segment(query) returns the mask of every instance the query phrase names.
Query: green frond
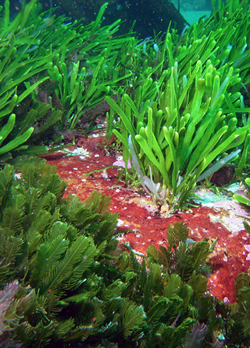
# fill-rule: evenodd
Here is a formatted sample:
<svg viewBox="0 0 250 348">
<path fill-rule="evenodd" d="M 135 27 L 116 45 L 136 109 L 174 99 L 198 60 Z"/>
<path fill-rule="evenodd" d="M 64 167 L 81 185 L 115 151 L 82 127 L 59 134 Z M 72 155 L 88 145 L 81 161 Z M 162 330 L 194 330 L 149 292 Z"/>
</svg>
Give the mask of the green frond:
<svg viewBox="0 0 250 348">
<path fill-rule="evenodd" d="M 99 252 L 98 251 L 91 238 L 88 241 L 88 245 L 82 246 L 81 253 L 81 257 L 82 261 L 74 266 L 72 274 L 69 279 L 65 281 L 64 285 L 65 289 L 71 289 L 81 285 L 82 279 L 82 277 L 85 271 L 93 266 L 94 261 Z M 80 236 L 77 241 L 75 243 L 77 244 L 79 241 Z"/>
<path fill-rule="evenodd" d="M 160 329 L 161 329 L 160 333 L 161 337 L 161 342 L 166 345 L 166 344 L 170 345 L 173 339 L 173 335 L 174 329 L 172 326 L 162 325 Z"/>
<path fill-rule="evenodd" d="M 3 214 L 2 218 L 2 222 L 1 224 L 3 228 L 6 228 L 10 230 L 15 234 L 20 233 L 22 229 L 22 225 L 24 221 L 25 209 L 25 196 L 21 194 L 19 194 L 13 196 L 10 203 L 8 207 L 5 208 Z"/>
<path fill-rule="evenodd" d="M 91 212 L 91 210 L 87 208 L 85 208 L 83 204 L 80 202 L 78 197 L 70 196 L 70 194 L 67 198 L 66 202 L 62 206 L 60 210 L 60 212 L 67 223 L 71 223 L 74 226 L 79 229 L 83 229 L 97 219 L 100 215 L 97 213 Z"/>
<path fill-rule="evenodd" d="M 175 294 L 177 294 L 181 286 L 181 279 L 179 275 L 174 273 L 174 274 L 169 275 L 166 281 L 166 285 L 164 286 L 163 293 L 165 297 L 170 298 Z"/>
<path fill-rule="evenodd" d="M 36 257 L 33 260 L 33 267 L 31 271 L 31 277 L 30 281 L 33 287 L 38 288 L 44 279 L 48 277 L 50 272 L 53 268 L 56 263 L 60 260 L 67 249 L 69 244 L 69 241 L 65 239 L 66 235 L 67 225 L 62 223 L 58 221 L 52 227 L 44 239 L 45 243 L 41 244 L 37 249 Z"/>
<path fill-rule="evenodd" d="M 123 293 L 126 287 L 126 284 L 118 279 L 116 281 L 111 284 L 106 288 L 104 290 L 102 295 L 104 300 L 107 301 L 117 297 L 122 296 Z"/>
<path fill-rule="evenodd" d="M 118 319 L 120 316 L 120 311 L 124 303 L 124 298 L 120 297 L 114 297 L 107 301 L 106 300 L 104 307 L 103 305 L 105 315 L 106 315 L 109 320 L 110 321 L 118 324 Z"/>
<path fill-rule="evenodd" d="M 182 311 L 183 307 L 183 300 L 181 297 L 176 294 L 173 294 L 171 298 L 171 302 L 169 302 L 168 311 L 167 310 L 162 321 L 167 325 L 172 325 L 179 316 Z"/>
<path fill-rule="evenodd" d="M 131 265 L 131 255 L 130 255 L 127 253 L 122 253 L 119 257 L 117 263 L 117 267 L 120 272 L 124 273 L 129 270 L 131 270 L 133 269 Z M 136 267 L 134 270 L 136 274 L 138 274 L 138 270 Z"/>
<path fill-rule="evenodd" d="M 93 298 L 93 293 L 89 291 L 89 292 L 80 293 L 76 295 L 71 296 L 63 299 L 64 300 L 59 301 L 59 305 L 68 305 L 70 303 L 78 303 L 85 302 L 92 296 Z"/>
<path fill-rule="evenodd" d="M 207 279 L 205 276 L 201 274 L 197 274 L 193 273 L 193 274 L 189 280 L 187 284 L 191 286 L 194 292 L 195 296 L 203 296 L 207 290 Z"/>
<path fill-rule="evenodd" d="M 145 288 L 146 290 L 147 275 L 147 269 L 148 271 L 147 267 L 148 265 L 149 267 L 150 263 L 149 261 L 147 265 L 146 264 L 145 260 L 143 260 L 141 265 L 141 269 L 136 268 L 138 269 L 136 270 L 138 275 L 139 275 L 139 279 L 138 280 L 140 284 L 141 288 L 141 290 L 142 292 Z"/>
<path fill-rule="evenodd" d="M 68 225 L 68 227 L 66 231 L 67 239 L 71 241 L 69 242 L 75 241 L 79 234 L 79 232 L 74 226 L 70 225 Z"/>
<path fill-rule="evenodd" d="M 43 195 L 48 192 L 50 192 L 55 195 L 57 199 L 62 198 L 65 191 L 66 185 L 65 181 L 60 180 L 59 174 L 56 174 L 56 166 L 47 166 L 45 162 L 40 162 L 34 171 L 34 166 L 31 164 L 27 164 L 22 167 L 22 176 L 20 180 L 26 190 L 31 187 L 37 190 L 37 195 Z"/>
<path fill-rule="evenodd" d="M 211 247 L 209 241 L 208 243 L 208 239 L 205 239 L 196 243 L 190 243 L 190 247 L 193 260 L 193 266 L 194 270 L 198 270 L 200 267 L 204 265 L 205 261 L 211 253 L 212 252 L 214 247 L 213 246 Z"/>
<path fill-rule="evenodd" d="M 56 330 L 56 338 L 61 341 L 68 336 L 71 332 L 71 330 L 75 328 L 75 323 L 74 318 L 71 318 L 60 322 L 58 322 Z"/>
<path fill-rule="evenodd" d="M 147 250 L 148 262 L 149 263 L 153 262 L 158 263 L 162 265 L 167 269 L 171 268 L 170 267 L 172 257 L 171 246 L 167 249 L 165 247 L 161 246 L 159 251 L 154 245 L 150 245 Z M 168 238 L 170 236 L 171 232 L 169 232 L 168 234 Z"/>
<path fill-rule="evenodd" d="M 80 325 L 75 328 L 71 329 L 67 338 L 67 342 L 68 341 L 76 342 L 80 340 L 83 342 L 86 341 L 89 336 L 91 336 L 93 329 L 92 325 L 87 326 L 81 325 Z"/>
<path fill-rule="evenodd" d="M 46 177 L 45 174 L 42 178 L 42 182 L 44 186 L 44 188 L 43 192 L 47 192 L 48 191 L 55 195 L 57 199 L 59 199 L 63 197 L 67 184 L 61 180 L 59 174 L 55 174 L 49 173 L 48 174 Z"/>
<path fill-rule="evenodd" d="M 46 230 L 53 222 L 52 217 L 50 213 L 46 211 L 37 211 L 39 212 L 31 213 L 27 218 L 27 227 L 30 225 L 26 232 L 25 237 L 28 249 L 28 253 L 31 254 L 34 252 L 39 244 L 40 240 L 42 240 L 43 236 L 43 235 Z M 37 214 L 35 220 L 32 218 L 33 214 Z"/>
<path fill-rule="evenodd" d="M 186 308 L 190 306 L 191 299 L 193 295 L 194 291 L 193 291 L 192 287 L 187 284 L 183 284 L 183 286 L 179 289 L 178 296 L 180 296 L 183 300 L 183 307 Z"/>
<path fill-rule="evenodd" d="M 117 221 L 119 216 L 118 212 L 117 214 L 106 213 L 100 220 L 95 223 L 92 223 L 91 228 L 86 229 L 86 232 L 93 238 L 96 245 L 98 246 L 105 241 L 109 241 L 117 234 L 115 230 L 117 225 Z M 107 244 L 105 250 L 108 251 L 111 247 L 112 249 L 112 244 L 110 243 L 111 244 Z"/>
<path fill-rule="evenodd" d="M 29 188 L 29 193 L 26 198 L 26 210 L 28 214 L 36 213 L 37 207 L 40 202 L 41 197 L 43 199 L 44 199 L 41 192 L 38 188 L 33 188 L 35 187 L 31 186 Z"/>
<path fill-rule="evenodd" d="M 152 298 L 153 293 L 160 293 L 162 289 L 161 278 L 161 266 L 157 264 L 151 263 L 149 267 L 149 271 L 147 275 L 146 281 L 144 289 L 142 289 L 144 294 L 143 297 L 143 305 L 145 309 L 148 309 L 150 303 Z"/>
<path fill-rule="evenodd" d="M 178 244 L 179 242 L 183 242 L 185 243 L 188 237 L 189 231 L 188 227 L 182 223 L 175 222 L 173 228 L 170 224 L 168 230 L 168 234 L 172 234 L 173 236 L 174 242 Z"/>
<path fill-rule="evenodd" d="M 109 209 L 111 200 L 111 197 L 104 194 L 103 196 L 100 192 L 99 192 L 95 190 L 84 200 L 84 206 L 89 209 L 90 209 L 91 212 L 99 213 L 102 216 L 108 213 L 109 213 Z"/>
<path fill-rule="evenodd" d="M 80 236 L 67 250 L 64 258 L 60 262 L 53 264 L 46 279 L 41 279 L 40 292 L 42 294 L 47 293 L 49 289 L 53 290 L 62 288 L 62 282 L 68 289 L 77 285 L 77 283 L 85 270 L 91 265 L 96 254 L 96 249 L 91 239 L 83 236 Z"/>
<path fill-rule="evenodd" d="M 54 211 L 56 207 L 58 201 L 56 195 L 50 192 L 49 191 L 45 193 L 40 195 L 40 193 L 39 189 L 35 190 L 31 190 L 30 194 L 27 200 L 27 205 L 26 209 L 29 214 L 35 214 L 39 215 L 41 211 L 42 212 L 46 211 L 52 214 Z M 28 203 L 31 201 L 32 206 L 28 206 Z M 37 197 L 33 197 L 35 193 L 37 193 Z"/>
<path fill-rule="evenodd" d="M 117 322 L 112 322 L 110 321 L 109 323 L 104 326 L 103 326 L 98 330 L 97 334 L 101 337 L 111 337 L 111 338 L 116 336 L 118 324 Z M 109 344 L 107 339 L 103 339 L 102 341 L 105 346 L 106 342 Z"/>
<path fill-rule="evenodd" d="M 46 232 L 44 235 L 44 242 L 48 244 L 50 244 L 54 243 L 54 240 L 59 237 L 66 238 L 69 225 L 60 221 L 55 221 L 57 222 L 54 222 L 50 229 L 46 231 Z"/>
<path fill-rule="evenodd" d="M 147 313 L 147 322 L 150 326 L 151 324 L 153 328 L 156 327 L 161 320 L 161 319 L 165 314 L 168 309 L 170 301 L 165 297 L 157 297 L 159 298 L 155 298 L 153 302 L 152 300 L 152 304 Z"/>
<path fill-rule="evenodd" d="M 125 286 L 125 290 L 123 296 L 125 296 L 133 291 L 134 288 L 137 283 L 137 277 L 138 277 L 137 273 L 136 273 L 132 271 L 127 271 L 126 273 L 122 275 L 122 280 L 124 280 Z M 141 281 L 142 285 L 142 288 L 144 288 L 144 284 L 142 279 Z M 143 277 L 143 275 L 141 275 L 141 280 Z M 142 268 L 142 274 L 144 270 Z"/>
<path fill-rule="evenodd" d="M 144 311 L 143 306 L 138 306 L 134 303 L 132 302 L 124 301 L 123 304 L 121 311 L 120 318 L 118 324 L 117 334 L 122 334 L 122 335 L 125 339 L 134 334 L 139 335 L 139 334 L 142 330 L 143 325 L 145 324 L 146 316 L 145 312 Z"/>
<path fill-rule="evenodd" d="M 13 277 L 16 273 L 16 263 L 17 259 L 22 253 L 23 241 L 22 237 L 9 235 L 9 231 L 0 227 L 0 282 L 0 286 L 3 287 L 7 281 L 13 280 Z"/>
<path fill-rule="evenodd" d="M 28 346 L 34 342 L 34 332 L 36 332 L 37 340 L 42 341 L 44 345 L 46 345 L 50 343 L 54 334 L 55 330 L 57 326 L 55 322 L 53 321 L 52 320 L 46 323 L 41 320 L 38 324 L 32 325 L 27 320 L 22 322 L 22 325 L 18 325 L 16 329 L 16 331 L 20 340 L 22 341 L 25 346 Z"/>
<path fill-rule="evenodd" d="M 239 273 L 237 276 L 237 277 L 236 281 L 234 285 L 234 289 L 235 297 L 237 298 L 240 291 L 242 289 L 245 287 L 249 287 L 250 285 L 250 278 L 248 274 L 244 273 Z"/>
<path fill-rule="evenodd" d="M 193 259 L 191 255 L 190 254 L 189 249 L 186 243 L 182 242 L 180 242 L 176 250 L 175 255 L 176 263 L 175 267 L 176 271 L 180 276 L 182 280 L 186 280 L 190 279 L 194 269 L 193 266 Z"/>
<path fill-rule="evenodd" d="M 1 217 L 2 215 L 2 211 L 5 205 L 6 201 L 10 194 L 10 190 L 11 184 L 13 180 L 14 176 L 14 169 L 12 166 L 8 165 L 7 165 L 1 170 L 0 171 L 0 207 Z"/>
</svg>

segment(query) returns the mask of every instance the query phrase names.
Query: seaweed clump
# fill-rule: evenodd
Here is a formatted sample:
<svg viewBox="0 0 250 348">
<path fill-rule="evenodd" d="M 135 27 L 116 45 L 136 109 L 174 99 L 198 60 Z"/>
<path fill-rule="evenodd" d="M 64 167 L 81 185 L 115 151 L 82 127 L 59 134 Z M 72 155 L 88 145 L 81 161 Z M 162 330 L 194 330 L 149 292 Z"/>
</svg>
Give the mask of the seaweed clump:
<svg viewBox="0 0 250 348">
<path fill-rule="evenodd" d="M 132 90 L 117 90 L 117 103 L 107 95 L 106 99 L 111 108 L 107 120 L 107 138 L 110 139 L 112 133 L 116 136 L 118 147 L 122 149 L 125 166 L 125 181 L 135 183 L 137 178 L 144 190 L 165 207 L 167 214 L 184 207 L 192 190 L 198 182 L 211 175 L 225 164 L 238 160 L 234 178 L 241 173 L 246 164 L 249 147 L 249 121 L 245 115 L 250 109 L 244 107 L 244 92 L 241 88 L 249 83 L 249 66 L 250 50 L 246 49 L 249 44 L 249 7 L 247 1 L 238 2 L 230 1 L 218 9 L 207 21 L 203 19 L 191 26 L 181 36 L 174 30 L 167 32 L 164 41 L 152 44 L 148 41 L 142 42 L 141 55 L 145 57 L 144 70 L 140 76 L 135 78 Z M 154 57 L 154 64 L 150 64 L 150 57 Z M 128 163 L 132 163 L 132 169 L 128 167 Z M 228 31 L 232 35 L 225 35 Z"/>
<path fill-rule="evenodd" d="M 159 250 L 151 246 L 142 260 L 138 260 L 133 251 L 128 246 L 128 253 L 117 250 L 116 229 L 118 215 L 109 213 L 110 197 L 94 192 L 83 202 L 71 195 L 63 199 L 66 185 L 56 173 L 56 168 L 41 162 L 35 166 L 31 164 L 23 166 L 20 174 L 14 175 L 14 167 L 7 165 L 0 173 L 0 296 L 1 312 L 0 341 L 2 345 L 29 347 L 77 346 L 96 347 L 124 346 L 129 347 L 172 347 L 189 346 L 190 341 L 203 348 L 222 342 L 236 344 L 241 336 L 243 347 L 249 346 L 250 341 L 248 320 L 250 307 L 244 304 L 248 297 L 250 280 L 247 274 L 239 276 L 235 287 L 238 304 L 227 305 L 208 295 L 206 287 L 207 282 L 206 275 L 208 271 L 207 258 L 212 252 L 215 244 L 206 239 L 196 242 L 188 238 L 188 227 L 178 223 L 168 229 L 168 248 L 161 246 Z"/>
<path fill-rule="evenodd" d="M 52 10 L 48 12 L 42 12 L 40 7 L 36 0 L 31 0 L 28 4 L 23 4 L 20 11 L 13 20 L 10 14 L 10 0 L 4 0 L 4 6 L 0 6 L 0 151 L 1 159 L 9 159 L 25 152 L 36 154 L 48 151 L 45 145 L 57 144 L 63 140 L 62 130 L 66 128 L 74 129 L 80 118 L 86 114 L 86 122 L 92 123 L 96 115 L 91 118 L 87 112 L 103 100 L 106 95 L 114 93 L 113 88 L 120 84 L 122 80 L 129 78 L 133 74 L 127 69 L 122 69 L 120 62 L 121 55 L 125 55 L 124 51 L 135 40 L 131 37 L 113 38 L 114 33 L 118 30 L 120 20 L 108 26 L 101 26 L 106 4 L 101 7 L 94 21 L 86 25 L 79 21 L 71 22 L 63 16 L 56 17 Z"/>
</svg>

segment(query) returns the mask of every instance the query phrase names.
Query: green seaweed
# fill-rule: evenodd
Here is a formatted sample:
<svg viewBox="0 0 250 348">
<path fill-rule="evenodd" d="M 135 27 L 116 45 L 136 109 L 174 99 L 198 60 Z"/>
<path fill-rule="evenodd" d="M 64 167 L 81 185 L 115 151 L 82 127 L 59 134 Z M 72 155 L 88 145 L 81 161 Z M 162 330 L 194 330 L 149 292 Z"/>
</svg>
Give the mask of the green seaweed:
<svg viewBox="0 0 250 348">
<path fill-rule="evenodd" d="M 11 114 L 6 124 L 2 128 L 0 131 L 0 155 L 2 155 L 14 149 L 18 148 L 18 147 L 29 139 L 34 130 L 33 126 L 26 130 L 23 134 L 16 137 L 5 145 L 1 147 L 1 144 L 8 136 L 13 129 L 15 124 L 15 114 Z"/>
<path fill-rule="evenodd" d="M 1 105 L 0 154 L 20 149 L 27 140 L 38 142 L 49 129 L 61 123 L 73 128 L 87 109 L 91 108 L 107 94 L 117 93 L 117 100 L 106 98 L 111 107 L 108 117 L 107 138 L 114 133 L 122 145 L 126 180 L 134 180 L 127 164 L 130 157 L 141 184 L 172 210 L 183 206 L 191 190 L 207 167 L 210 172 L 222 159 L 234 157 L 242 150 L 238 166 L 239 173 L 246 164 L 249 145 L 249 121 L 239 118 L 239 114 L 249 112 L 242 104 L 241 83 L 247 84 L 249 79 L 249 51 L 245 49 L 249 30 L 247 1 L 221 4 L 208 21 L 201 20 L 180 37 L 175 30 L 168 32 L 157 53 L 152 39 L 140 43 L 133 37 L 110 37 L 116 32 L 119 21 L 108 27 L 100 27 L 105 5 L 101 7 L 95 22 L 85 26 L 77 22 L 65 24 L 65 19 L 39 13 L 39 8 L 34 0 L 23 6 L 19 14 L 12 22 L 9 18 L 9 0 L 4 2 L 4 15 L 1 21 L 0 65 L 0 99 Z M 124 245 L 129 252 L 121 252 L 117 247 L 117 214 L 109 213 L 110 198 L 95 191 L 83 202 L 71 195 L 64 199 L 66 185 L 56 173 L 56 168 L 39 162 L 34 165 L 26 161 L 15 175 L 15 168 L 9 165 L 0 171 L 0 335 L 0 343 L 5 346 L 42 347 L 70 347 L 74 346 L 95 347 L 209 347 L 213 346 L 250 347 L 249 302 L 250 277 L 245 273 L 238 275 L 235 285 L 236 304 L 226 304 L 210 296 L 206 291 L 207 258 L 213 250 L 216 242 L 206 239 L 196 242 L 189 238 L 188 227 L 178 223 L 167 228 L 168 247 L 150 247 L 140 261 L 129 245 Z M 26 100 L 32 101 L 32 108 L 27 113 Z M 40 102 L 41 92 L 45 93 L 47 102 Z M 55 98 L 62 103 L 61 109 L 55 106 Z M 249 200 L 235 196 L 244 204 Z M 54 86 L 55 96 L 49 89 Z M 32 127 L 36 122 L 40 123 L 39 127 Z"/>
<path fill-rule="evenodd" d="M 111 108 L 108 120 L 107 138 L 111 137 L 111 128 L 121 145 L 125 164 L 130 159 L 135 171 L 142 186 L 153 193 L 160 202 L 168 206 L 168 213 L 181 208 L 187 200 L 191 191 L 204 172 L 212 173 L 210 168 L 216 168 L 215 163 L 223 157 L 234 158 L 232 153 L 240 153 L 249 130 L 249 122 L 242 122 L 238 115 L 250 111 L 242 106 L 241 83 L 246 84 L 249 73 L 249 50 L 245 51 L 249 29 L 247 21 L 249 8 L 244 11 L 246 4 L 243 0 L 241 8 L 229 8 L 235 13 L 231 16 L 223 17 L 220 12 L 221 20 L 214 14 L 206 21 L 202 20 L 192 26 L 180 38 L 175 31 L 166 33 L 165 41 L 159 45 L 159 60 L 153 75 L 141 77 L 140 86 L 135 83 L 133 95 L 128 91 L 119 98 L 117 104 L 113 99 L 105 97 Z M 249 145 L 247 140 L 238 165 L 237 176 L 241 172 L 246 163 L 246 158 Z M 132 177 L 126 166 L 126 180 Z M 226 31 L 232 31 L 232 35 L 225 35 Z M 223 13 L 229 10 L 225 6 Z M 246 35 L 242 40 L 242 32 Z M 150 89 L 150 95 L 146 94 Z"/>
<path fill-rule="evenodd" d="M 122 80 L 127 79 L 133 74 L 129 71 L 120 70 L 120 51 L 122 46 L 129 45 L 133 38 L 127 37 L 111 37 L 118 30 L 119 20 L 108 27 L 101 27 L 101 18 L 105 8 L 105 3 L 101 8 L 96 20 L 85 26 L 79 21 L 68 23 L 66 18 L 62 16 L 55 18 L 52 10 L 47 13 L 40 13 L 40 8 L 35 0 L 23 4 L 19 13 L 14 19 L 10 21 L 9 8 L 9 0 L 5 0 L 5 4 L 2 10 L 0 21 L 1 34 L 0 53 L 0 126 L 4 127 L 13 112 L 16 116 L 16 120 L 13 130 L 3 144 L 14 141 L 16 137 L 21 137 L 31 127 L 36 128 L 26 144 L 27 151 L 31 152 L 31 147 L 27 149 L 28 145 L 34 144 L 38 145 L 46 143 L 44 135 L 48 135 L 48 140 L 57 138 L 54 134 L 64 127 L 74 128 L 82 115 L 98 103 L 102 101 L 104 96 L 113 92 L 112 88 L 117 86 Z M 33 147 L 34 152 L 41 151 L 41 147 Z M 43 151 L 47 151 L 44 146 Z"/>
<path fill-rule="evenodd" d="M 210 347 L 212 342 L 219 342 L 222 335 L 225 341 L 235 345 L 240 335 L 246 347 L 249 342 L 249 306 L 247 306 L 250 280 L 247 274 L 239 274 L 235 287 L 237 303 L 229 305 L 217 300 L 206 293 L 207 280 L 205 275 L 209 270 L 206 260 L 213 250 L 216 242 L 211 243 L 208 239 L 196 242 L 189 238 L 189 229 L 180 222 L 168 227 L 167 237 L 169 246 L 157 248 L 153 246 L 149 247 L 141 262 L 127 244 L 128 253 L 117 250 L 116 229 L 118 215 L 109 213 L 110 198 L 95 191 L 83 202 L 73 195 L 63 198 L 67 184 L 58 177 L 55 166 L 48 166 L 41 161 L 35 165 L 31 163 L 20 166 L 21 172 L 15 176 L 13 166 L 7 165 L 0 173 L 0 266 L 1 342 L 13 346 L 21 343 L 23 347 L 31 347 L 39 343 L 40 347 L 62 346 L 67 347 L 84 344 L 85 347 L 105 347 L 110 345 L 132 347 L 179 347 L 190 342 L 205 348 Z"/>
</svg>

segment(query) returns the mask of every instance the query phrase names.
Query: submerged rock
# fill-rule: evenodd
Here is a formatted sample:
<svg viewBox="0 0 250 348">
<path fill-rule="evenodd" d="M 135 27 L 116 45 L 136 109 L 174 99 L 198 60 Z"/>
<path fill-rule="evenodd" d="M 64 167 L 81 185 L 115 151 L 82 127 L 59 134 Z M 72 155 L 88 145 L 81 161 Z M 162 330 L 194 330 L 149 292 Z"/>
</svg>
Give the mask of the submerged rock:
<svg viewBox="0 0 250 348">
<path fill-rule="evenodd" d="M 118 1 L 110 0 L 104 15 L 103 22 L 104 26 L 110 24 L 119 19 L 121 19 L 120 29 L 118 34 L 123 34 L 128 32 L 132 27 L 138 37 L 143 38 L 157 34 L 160 32 L 166 32 L 169 26 L 172 28 L 176 28 L 181 32 L 186 25 L 186 21 L 176 8 L 173 3 L 167 0 L 120 0 Z M 83 0 L 75 0 L 72 2 L 61 0 L 53 0 L 53 6 L 58 6 L 57 13 L 68 15 L 74 19 L 83 19 L 85 25 L 94 20 L 100 8 L 106 1 L 104 0 L 95 1 Z M 49 4 L 48 0 L 39 0 L 47 9 Z M 133 28 L 134 21 L 135 23 Z"/>
</svg>

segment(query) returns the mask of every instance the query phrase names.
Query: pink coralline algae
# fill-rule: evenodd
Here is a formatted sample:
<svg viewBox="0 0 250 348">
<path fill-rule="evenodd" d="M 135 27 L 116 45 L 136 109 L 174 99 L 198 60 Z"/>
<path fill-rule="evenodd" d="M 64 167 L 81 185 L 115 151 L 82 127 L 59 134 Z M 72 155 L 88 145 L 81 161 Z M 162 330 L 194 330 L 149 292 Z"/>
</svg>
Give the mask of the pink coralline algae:
<svg viewBox="0 0 250 348">
<path fill-rule="evenodd" d="M 116 161 L 111 165 L 121 167 L 125 168 L 125 162 L 121 159 Z M 127 163 L 127 168 L 130 169 L 131 167 L 131 165 L 130 158 Z"/>
<path fill-rule="evenodd" d="M 246 258 L 247 261 L 250 261 L 250 245 L 244 245 L 245 250 L 249 253 L 248 254 Z"/>
</svg>

